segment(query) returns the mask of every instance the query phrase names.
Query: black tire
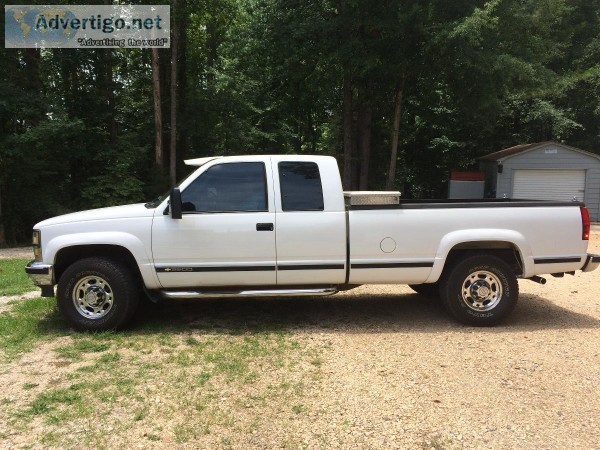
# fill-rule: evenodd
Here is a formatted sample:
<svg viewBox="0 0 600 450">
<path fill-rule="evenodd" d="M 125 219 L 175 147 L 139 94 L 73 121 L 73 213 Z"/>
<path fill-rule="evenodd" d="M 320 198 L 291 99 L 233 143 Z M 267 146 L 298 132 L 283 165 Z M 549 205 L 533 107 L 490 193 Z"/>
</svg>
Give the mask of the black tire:
<svg viewBox="0 0 600 450">
<path fill-rule="evenodd" d="M 502 260 L 492 255 L 475 255 L 462 260 L 444 274 L 441 284 L 440 294 L 443 305 L 457 320 L 464 324 L 474 326 L 494 326 L 504 320 L 512 311 L 516 305 L 519 293 L 517 278 L 510 266 Z"/>
<path fill-rule="evenodd" d="M 57 301 L 59 310 L 65 319 L 77 330 L 94 331 L 114 330 L 123 326 L 130 320 L 137 308 L 139 301 L 140 293 L 138 280 L 124 264 L 110 259 L 96 257 L 79 260 L 68 267 L 60 278 L 57 290 Z"/>
<path fill-rule="evenodd" d="M 430 283 L 428 284 L 423 284 L 409 285 L 409 287 L 417 293 L 427 297 L 435 298 L 439 298 L 440 295 L 439 290 L 439 283 Z"/>
</svg>

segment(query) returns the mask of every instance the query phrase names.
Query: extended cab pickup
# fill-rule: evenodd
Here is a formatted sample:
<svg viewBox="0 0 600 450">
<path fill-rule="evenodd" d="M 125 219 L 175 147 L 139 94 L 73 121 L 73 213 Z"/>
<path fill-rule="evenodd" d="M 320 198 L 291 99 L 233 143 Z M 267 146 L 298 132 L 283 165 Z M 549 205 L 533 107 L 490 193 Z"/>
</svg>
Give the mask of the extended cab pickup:
<svg viewBox="0 0 600 450">
<path fill-rule="evenodd" d="M 105 208 L 64 215 L 39 222 L 33 230 L 34 260 L 25 269 L 46 296 L 56 295 L 60 312 L 77 329 L 98 330 L 119 328 L 134 315 L 142 289 L 150 299 L 178 299 L 232 296 L 328 295 L 363 284 L 407 284 L 420 293 L 439 296 L 447 310 L 463 323 L 480 326 L 496 325 L 512 311 L 518 298 L 518 277 L 544 282 L 541 274 L 563 275 L 594 270 L 600 263 L 600 256 L 586 254 L 590 229 L 589 214 L 582 203 L 511 200 L 400 200 L 400 192 L 343 192 L 336 160 L 332 157 L 279 155 L 200 158 L 185 162 L 198 168 L 175 189 L 153 202 Z"/>
</svg>

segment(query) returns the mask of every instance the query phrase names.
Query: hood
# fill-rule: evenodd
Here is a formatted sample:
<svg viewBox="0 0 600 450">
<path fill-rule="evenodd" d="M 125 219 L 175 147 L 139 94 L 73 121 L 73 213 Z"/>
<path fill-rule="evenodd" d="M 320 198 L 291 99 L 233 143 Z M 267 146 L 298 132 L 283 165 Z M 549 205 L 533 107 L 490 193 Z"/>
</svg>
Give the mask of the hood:
<svg viewBox="0 0 600 450">
<path fill-rule="evenodd" d="M 42 228 L 48 226 L 70 223 L 92 221 L 98 220 L 117 219 L 141 217 L 150 217 L 154 215 L 155 208 L 146 208 L 143 202 L 139 204 L 133 204 L 82 211 L 54 217 L 40 222 L 35 225 L 34 229 Z"/>
</svg>

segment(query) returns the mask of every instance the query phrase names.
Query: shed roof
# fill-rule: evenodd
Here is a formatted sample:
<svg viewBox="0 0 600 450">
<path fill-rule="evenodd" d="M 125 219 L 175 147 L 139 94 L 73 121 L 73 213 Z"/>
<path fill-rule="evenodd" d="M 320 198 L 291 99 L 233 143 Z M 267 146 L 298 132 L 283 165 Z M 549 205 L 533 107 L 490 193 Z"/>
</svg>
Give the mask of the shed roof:
<svg viewBox="0 0 600 450">
<path fill-rule="evenodd" d="M 599 159 L 600 159 L 600 155 L 592 153 L 573 147 L 560 143 L 552 141 L 543 141 L 545 142 L 522 144 L 500 150 L 483 156 L 479 158 L 480 160 L 495 161 L 502 161 L 508 158 L 519 154 L 524 153 L 543 146 L 549 144 L 555 145 L 561 147 Z"/>
</svg>

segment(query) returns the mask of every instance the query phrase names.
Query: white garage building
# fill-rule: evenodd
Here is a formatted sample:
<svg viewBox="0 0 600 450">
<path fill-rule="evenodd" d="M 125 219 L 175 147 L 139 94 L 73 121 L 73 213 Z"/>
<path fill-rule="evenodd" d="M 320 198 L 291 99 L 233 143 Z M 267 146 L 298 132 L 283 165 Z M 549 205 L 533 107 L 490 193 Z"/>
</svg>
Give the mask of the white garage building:
<svg viewBox="0 0 600 450">
<path fill-rule="evenodd" d="M 538 143 L 518 145 L 492 153 L 480 158 L 481 169 L 485 174 L 485 190 L 487 197 L 525 199 L 570 201 L 574 199 L 585 202 L 593 221 L 600 221 L 600 156 L 586 151 L 555 142 Z"/>
</svg>

